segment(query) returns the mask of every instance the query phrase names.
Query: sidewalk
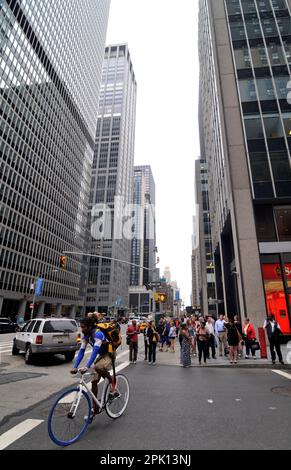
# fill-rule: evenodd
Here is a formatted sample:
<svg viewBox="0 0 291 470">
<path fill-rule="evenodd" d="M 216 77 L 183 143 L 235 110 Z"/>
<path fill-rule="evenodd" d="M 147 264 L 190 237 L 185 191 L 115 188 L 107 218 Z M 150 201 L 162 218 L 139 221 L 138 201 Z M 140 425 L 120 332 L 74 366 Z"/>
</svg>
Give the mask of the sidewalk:
<svg viewBox="0 0 291 470">
<path fill-rule="evenodd" d="M 270 352 L 268 349 L 268 355 L 269 359 L 260 359 L 260 351 L 256 353 L 257 358 L 256 360 L 252 359 L 246 359 L 244 357 L 238 360 L 238 364 L 234 366 L 230 364 L 229 357 L 217 357 L 217 359 L 211 359 L 207 361 L 207 367 L 214 367 L 227 368 L 231 367 L 248 368 L 259 368 L 282 369 L 291 369 L 291 364 L 287 364 L 286 358 L 288 350 L 285 344 L 282 348 L 282 354 L 285 362 L 284 366 L 276 362 L 276 365 L 272 365 Z M 175 345 L 175 353 L 165 352 L 161 352 L 157 351 L 157 365 L 174 366 L 180 366 L 180 347 L 178 341 Z M 198 362 L 198 357 L 192 357 L 192 367 L 201 367 Z"/>
</svg>

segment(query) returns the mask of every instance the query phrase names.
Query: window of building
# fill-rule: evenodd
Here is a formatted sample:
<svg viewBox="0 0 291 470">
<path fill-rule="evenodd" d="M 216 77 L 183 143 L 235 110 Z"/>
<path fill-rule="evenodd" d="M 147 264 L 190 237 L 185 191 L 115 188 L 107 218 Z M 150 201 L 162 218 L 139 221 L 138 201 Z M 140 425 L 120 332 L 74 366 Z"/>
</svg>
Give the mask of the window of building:
<svg viewBox="0 0 291 470">
<path fill-rule="evenodd" d="M 253 79 L 248 79 L 244 80 L 240 80 L 239 82 L 239 86 L 242 103 L 243 102 L 257 101 L 257 96 L 255 87 L 255 83 Z"/>
<path fill-rule="evenodd" d="M 276 242 L 277 240 L 273 210 L 272 206 L 259 205 L 254 207 L 256 227 L 258 242 Z"/>
<path fill-rule="evenodd" d="M 246 135 L 247 139 L 264 139 L 264 135 L 263 131 L 262 122 L 260 118 L 245 118 L 244 123 L 245 121 L 245 125 Z"/>
<path fill-rule="evenodd" d="M 251 68 L 251 60 L 248 48 L 246 46 L 245 48 L 239 49 L 234 50 L 235 59 L 236 67 L 239 71 L 239 69 Z"/>
<path fill-rule="evenodd" d="M 258 90 L 259 98 L 262 101 L 268 100 L 272 100 L 276 99 L 275 92 L 273 85 L 272 79 L 270 78 L 259 78 L 261 79 L 257 79 L 257 86 Z"/>
<path fill-rule="evenodd" d="M 272 166 L 273 176 L 275 182 L 277 197 L 290 197 L 291 193 L 291 170 L 289 158 L 286 150 L 271 150 L 270 153 L 271 162 Z"/>
<path fill-rule="evenodd" d="M 254 188 L 255 198 L 264 198 L 273 197 L 274 195 L 270 169 L 266 152 L 250 152 L 249 155 L 252 175 L 252 179 Z"/>
<path fill-rule="evenodd" d="M 281 207 L 275 207 L 274 210 L 275 217 L 277 230 L 279 241 L 291 241 L 291 206 L 285 206 Z"/>
<path fill-rule="evenodd" d="M 268 139 L 279 138 L 284 137 L 284 133 L 280 118 L 281 117 L 278 116 L 274 117 L 265 117 L 264 119 L 264 123 L 266 135 Z"/>
</svg>

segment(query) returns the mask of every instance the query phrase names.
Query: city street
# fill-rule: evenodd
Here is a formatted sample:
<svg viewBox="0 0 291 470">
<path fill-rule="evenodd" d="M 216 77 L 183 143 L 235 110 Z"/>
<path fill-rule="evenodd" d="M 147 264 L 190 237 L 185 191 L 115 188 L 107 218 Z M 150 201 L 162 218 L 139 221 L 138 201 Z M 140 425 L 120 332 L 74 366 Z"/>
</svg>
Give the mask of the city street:
<svg viewBox="0 0 291 470">
<path fill-rule="evenodd" d="M 82 439 L 68 449 L 114 450 L 201 449 L 291 449 L 291 371 L 254 368 L 233 369 L 216 367 L 183 369 L 177 365 L 158 365 L 154 367 L 144 363 L 142 347 L 139 353 L 139 361 L 137 365 L 129 365 L 126 345 L 119 353 L 117 365 L 129 379 L 131 390 L 131 396 L 127 411 L 121 419 L 112 422 L 105 413 L 97 417 Z M 3 352 L 2 361 L 1 370 L 6 373 L 1 375 L 1 415 L 6 417 L 0 424 L 0 449 L 16 450 L 31 449 L 57 449 L 50 440 L 47 431 L 47 418 L 54 399 L 59 392 L 77 381 L 69 375 L 71 365 L 62 363 L 61 359 L 56 358 L 45 364 L 26 366 L 22 357 L 14 358 Z M 2 350 L 11 337 L 7 335 L 0 338 Z M 5 384 L 5 374 L 16 374 L 12 382 Z M 25 379 L 20 374 L 35 374 Z"/>
</svg>

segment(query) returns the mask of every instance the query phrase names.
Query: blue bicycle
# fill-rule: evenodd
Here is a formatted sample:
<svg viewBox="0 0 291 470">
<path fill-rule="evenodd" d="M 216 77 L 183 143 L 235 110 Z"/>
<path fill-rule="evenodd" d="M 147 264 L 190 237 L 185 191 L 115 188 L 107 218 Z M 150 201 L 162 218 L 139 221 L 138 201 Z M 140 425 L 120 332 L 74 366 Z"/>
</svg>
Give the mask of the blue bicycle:
<svg viewBox="0 0 291 470">
<path fill-rule="evenodd" d="M 122 416 L 128 405 L 130 389 L 128 380 L 124 375 L 118 374 L 115 376 L 116 384 L 115 392 L 112 394 L 109 382 L 106 378 L 102 392 L 101 401 L 97 399 L 89 388 L 84 377 L 91 377 L 95 374 L 90 372 L 82 375 L 79 369 L 80 381 L 78 387 L 66 391 L 55 402 L 51 410 L 48 421 L 48 432 L 50 437 L 55 444 L 62 447 L 71 445 L 77 442 L 84 434 L 88 426 L 92 421 L 92 400 L 98 405 L 101 414 L 105 410 L 108 416 L 112 419 L 116 419 Z"/>
</svg>

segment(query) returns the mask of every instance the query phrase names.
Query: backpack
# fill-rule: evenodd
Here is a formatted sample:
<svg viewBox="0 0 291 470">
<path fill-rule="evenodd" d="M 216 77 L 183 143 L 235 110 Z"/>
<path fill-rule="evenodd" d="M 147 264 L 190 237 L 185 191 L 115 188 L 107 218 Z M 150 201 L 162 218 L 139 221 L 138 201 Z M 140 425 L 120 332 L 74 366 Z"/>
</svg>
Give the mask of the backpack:
<svg viewBox="0 0 291 470">
<path fill-rule="evenodd" d="M 104 335 L 106 339 L 110 344 L 112 350 L 110 351 L 109 349 L 109 352 L 113 352 L 117 350 L 122 343 L 122 337 L 118 328 L 108 323 L 98 323 L 96 326 Z"/>
</svg>

